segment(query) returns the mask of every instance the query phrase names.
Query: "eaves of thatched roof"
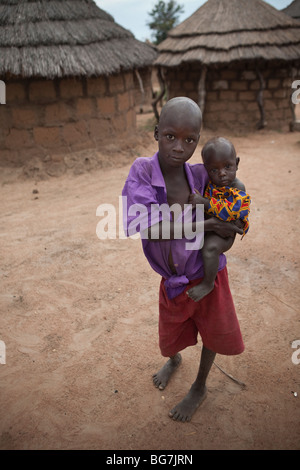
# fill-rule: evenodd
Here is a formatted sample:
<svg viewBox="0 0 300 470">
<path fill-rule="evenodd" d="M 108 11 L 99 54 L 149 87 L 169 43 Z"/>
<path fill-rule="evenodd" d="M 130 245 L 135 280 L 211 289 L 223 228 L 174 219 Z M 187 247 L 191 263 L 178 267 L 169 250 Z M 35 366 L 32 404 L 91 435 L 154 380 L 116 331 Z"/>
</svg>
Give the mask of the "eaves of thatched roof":
<svg viewBox="0 0 300 470">
<path fill-rule="evenodd" d="M 155 49 L 147 44 L 136 40 L 132 33 L 117 24 L 109 14 L 97 7 L 93 0 L 0 0 L 0 73 L 2 77 L 8 74 L 25 77 L 39 77 L 52 78 L 68 76 L 92 76 L 107 75 L 126 70 L 143 67 L 152 64 L 157 55 Z"/>
<path fill-rule="evenodd" d="M 300 0 L 294 0 L 292 3 L 285 8 L 281 10 L 281 11 L 290 16 L 299 20 L 300 20 Z"/>
<path fill-rule="evenodd" d="M 207 65 L 227 64 L 238 61 L 277 60 L 290 62 L 300 59 L 300 23 L 274 8 L 261 0 L 209 0 L 186 20 L 169 32 L 168 38 L 158 46 L 159 55 L 154 64 L 169 67 L 176 66 L 190 62 L 198 62 Z"/>
</svg>

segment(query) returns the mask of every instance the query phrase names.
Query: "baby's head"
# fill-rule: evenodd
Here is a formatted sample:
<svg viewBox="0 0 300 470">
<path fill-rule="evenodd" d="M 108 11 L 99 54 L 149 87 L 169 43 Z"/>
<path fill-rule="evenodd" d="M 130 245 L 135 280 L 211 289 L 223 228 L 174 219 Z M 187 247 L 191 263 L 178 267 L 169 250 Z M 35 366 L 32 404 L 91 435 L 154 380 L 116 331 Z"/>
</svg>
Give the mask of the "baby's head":
<svg viewBox="0 0 300 470">
<path fill-rule="evenodd" d="M 210 179 L 216 186 L 230 186 L 233 181 L 235 180 L 239 162 L 239 157 L 237 157 L 235 149 L 232 143 L 224 137 L 216 137 L 209 140 L 204 146 L 201 153 L 204 165 L 208 173 Z"/>
</svg>

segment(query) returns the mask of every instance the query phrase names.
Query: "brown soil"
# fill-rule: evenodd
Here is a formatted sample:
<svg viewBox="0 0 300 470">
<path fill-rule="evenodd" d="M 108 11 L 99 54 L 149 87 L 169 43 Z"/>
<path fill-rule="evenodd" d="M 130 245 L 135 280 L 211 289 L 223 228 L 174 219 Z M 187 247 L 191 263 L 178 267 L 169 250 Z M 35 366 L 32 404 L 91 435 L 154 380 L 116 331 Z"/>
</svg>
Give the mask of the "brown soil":
<svg viewBox="0 0 300 470">
<path fill-rule="evenodd" d="M 216 362 L 229 374 L 246 384 L 245 389 L 213 365 L 208 381 L 208 397 L 189 423 L 177 423 L 168 418 L 168 411 L 184 396 L 195 377 L 198 366 L 201 344 L 183 351 L 183 363 L 167 388 L 161 393 L 152 384 L 151 376 L 164 362 L 157 345 L 158 295 L 159 277 L 148 265 L 138 240 L 119 239 L 99 240 L 96 235 L 96 209 L 100 204 L 109 203 L 116 205 L 132 161 L 139 155 L 150 156 L 157 150 L 149 132 L 144 147 L 134 152 L 108 153 L 106 164 L 85 170 L 85 162 L 57 177 L 37 178 L 24 177 L 19 169 L 3 169 L 1 179 L 1 310 L 0 339 L 6 344 L 6 364 L 0 364 L 0 449 L 153 449 L 157 450 L 230 449 L 300 449 L 300 365 L 292 362 L 292 341 L 300 339 L 299 314 L 299 244 L 297 235 L 300 133 L 263 132 L 231 137 L 241 159 L 239 174 L 252 198 L 250 233 L 241 241 L 237 239 L 227 258 L 231 286 L 246 347 L 244 354 L 235 357 L 217 356 Z M 200 161 L 200 147 L 191 161 Z M 204 131 L 201 144 L 211 135 Z"/>
</svg>

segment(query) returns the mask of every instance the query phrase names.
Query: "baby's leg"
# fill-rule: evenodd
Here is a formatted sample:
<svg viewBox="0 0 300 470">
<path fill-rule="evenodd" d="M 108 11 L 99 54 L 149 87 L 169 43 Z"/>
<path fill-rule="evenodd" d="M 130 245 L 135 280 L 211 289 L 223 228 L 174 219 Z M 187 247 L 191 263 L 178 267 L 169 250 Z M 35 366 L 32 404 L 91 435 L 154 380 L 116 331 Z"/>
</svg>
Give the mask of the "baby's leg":
<svg viewBox="0 0 300 470">
<path fill-rule="evenodd" d="M 187 291 L 187 295 L 195 301 L 199 301 L 213 290 L 214 286 L 215 279 L 217 275 L 219 263 L 219 255 L 229 250 L 234 242 L 234 238 L 232 237 L 222 238 L 213 232 L 205 235 L 204 245 L 202 249 L 202 254 L 204 269 L 204 277 L 201 283 L 195 286 Z"/>
</svg>

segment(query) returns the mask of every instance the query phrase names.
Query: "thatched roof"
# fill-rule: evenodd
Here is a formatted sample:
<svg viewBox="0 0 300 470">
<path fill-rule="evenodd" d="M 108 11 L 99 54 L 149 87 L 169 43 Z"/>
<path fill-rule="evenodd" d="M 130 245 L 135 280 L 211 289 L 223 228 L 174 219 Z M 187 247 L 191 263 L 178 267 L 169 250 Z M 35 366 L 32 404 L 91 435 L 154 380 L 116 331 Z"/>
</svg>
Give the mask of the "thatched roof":
<svg viewBox="0 0 300 470">
<path fill-rule="evenodd" d="M 16 76 L 31 77 L 35 76 L 49 78 L 68 76 L 92 76 L 107 75 L 129 69 L 138 68 L 152 64 L 157 55 L 156 51 L 150 46 L 135 39 L 132 33 L 117 24 L 109 14 L 97 7 L 93 0 L 0 0 L 0 77 L 9 74 Z"/>
<path fill-rule="evenodd" d="M 300 0 L 294 0 L 292 3 L 285 8 L 280 11 L 282 11 L 286 14 L 290 16 L 299 20 L 300 20 Z"/>
<path fill-rule="evenodd" d="M 207 65 L 226 64 L 237 61 L 256 61 L 260 59 L 269 61 L 274 60 L 291 61 L 300 59 L 300 25 L 298 21 L 277 10 L 262 0 L 209 0 L 191 16 L 169 32 L 168 38 L 158 46 L 159 55 L 155 63 L 167 67 L 177 66 L 183 63 L 192 62 L 199 62 Z"/>
</svg>

